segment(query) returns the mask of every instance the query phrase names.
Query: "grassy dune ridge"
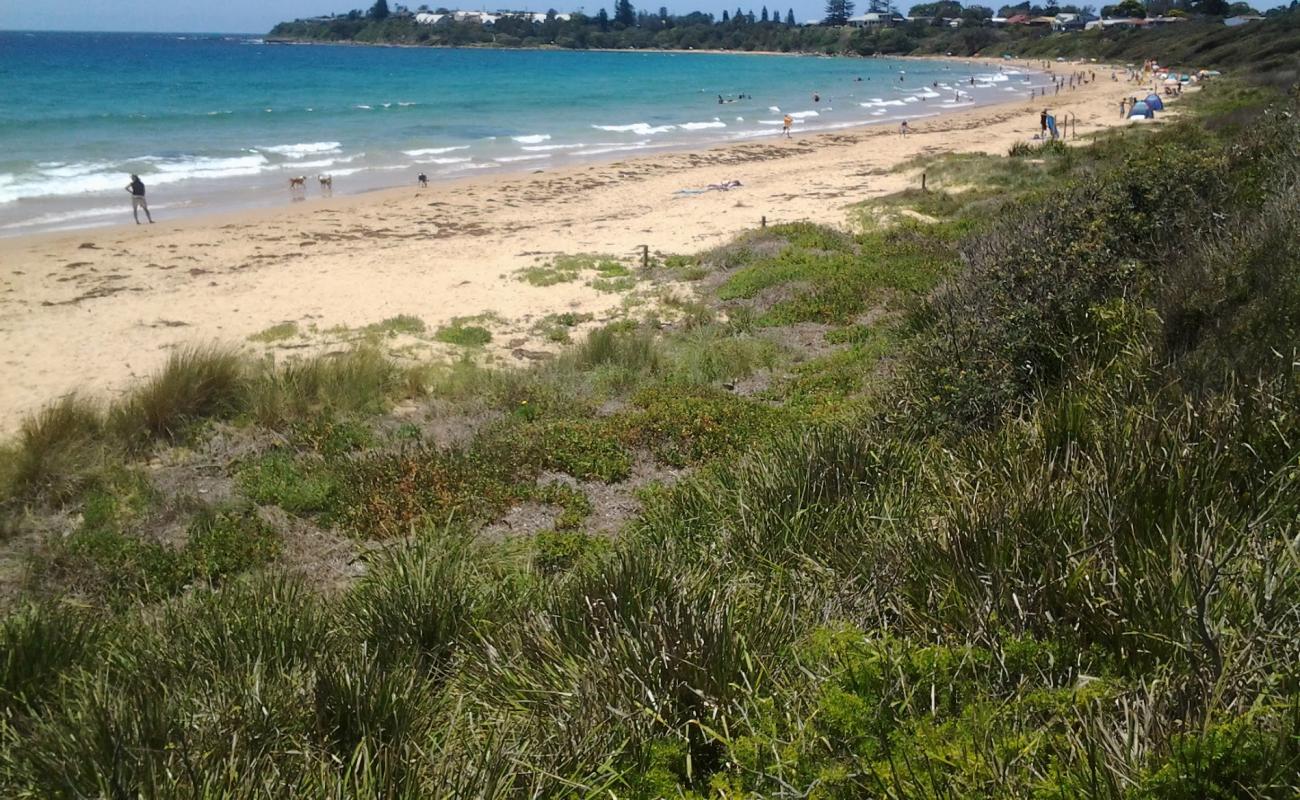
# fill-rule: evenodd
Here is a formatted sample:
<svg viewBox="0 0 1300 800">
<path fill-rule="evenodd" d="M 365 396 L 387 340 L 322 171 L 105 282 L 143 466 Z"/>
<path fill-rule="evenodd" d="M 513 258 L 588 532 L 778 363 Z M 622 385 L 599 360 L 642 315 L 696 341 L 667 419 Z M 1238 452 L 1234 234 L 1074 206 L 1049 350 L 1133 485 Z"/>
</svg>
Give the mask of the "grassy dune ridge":
<svg viewBox="0 0 1300 800">
<path fill-rule="evenodd" d="M 1300 394 L 1297 385 L 1300 124 L 1293 99 L 1227 84 L 1205 92 L 1186 119 L 1109 136 L 1089 145 L 926 160 L 932 188 L 867 205 L 854 232 L 800 222 L 750 232 L 713 251 L 659 260 L 646 278 L 693 281 L 696 296 L 595 330 L 553 359 L 522 370 L 487 370 L 471 361 L 400 369 L 369 348 L 275 366 L 214 346 L 177 353 L 161 374 L 108 408 L 69 396 L 29 421 L 4 457 L 0 662 L 0 788 L 12 797 L 742 797 L 1291 798 L 1300 788 L 1300 529 Z"/>
</svg>

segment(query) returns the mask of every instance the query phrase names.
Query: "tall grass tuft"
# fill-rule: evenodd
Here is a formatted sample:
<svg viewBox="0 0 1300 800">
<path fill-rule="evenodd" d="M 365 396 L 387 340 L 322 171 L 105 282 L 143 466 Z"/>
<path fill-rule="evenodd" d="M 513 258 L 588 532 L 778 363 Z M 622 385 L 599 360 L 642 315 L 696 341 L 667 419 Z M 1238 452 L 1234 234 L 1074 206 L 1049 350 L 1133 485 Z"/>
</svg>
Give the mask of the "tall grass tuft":
<svg viewBox="0 0 1300 800">
<path fill-rule="evenodd" d="M 291 421 L 303 419 L 314 413 L 336 414 L 375 413 L 382 409 L 389 394 L 403 382 L 395 365 L 374 348 L 364 347 L 336 355 L 325 355 L 301 361 L 292 361 L 276 368 L 266 367 L 249 383 L 247 404 L 250 415 L 259 422 L 270 427 L 277 427 Z"/>
<path fill-rule="evenodd" d="M 191 425 L 202 420 L 232 416 L 241 409 L 245 393 L 246 366 L 242 357 L 233 349 L 212 345 L 187 347 L 172 353 L 162 371 L 132 392 L 111 411 L 110 424 L 124 442 L 139 445 L 155 438 L 176 439 L 184 435 Z"/>
<path fill-rule="evenodd" d="M 100 409 L 86 398 L 73 394 L 64 397 L 23 422 L 8 471 L 9 488 L 13 495 L 30 499 L 41 499 L 57 503 L 71 498 L 84 488 L 92 473 L 102 465 L 105 449 L 102 439 L 104 421 Z"/>
</svg>

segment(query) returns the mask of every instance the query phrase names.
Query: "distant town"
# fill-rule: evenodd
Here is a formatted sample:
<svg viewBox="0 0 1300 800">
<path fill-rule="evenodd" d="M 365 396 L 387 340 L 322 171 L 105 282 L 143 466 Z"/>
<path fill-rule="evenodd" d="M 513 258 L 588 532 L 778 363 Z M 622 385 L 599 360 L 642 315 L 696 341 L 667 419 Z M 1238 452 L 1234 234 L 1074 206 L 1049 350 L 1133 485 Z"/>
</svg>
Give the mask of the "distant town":
<svg viewBox="0 0 1300 800">
<path fill-rule="evenodd" d="M 852 10 L 852 3 L 834 2 L 828 4 L 826 16 L 795 23 L 792 10 L 784 21 L 779 12 L 769 15 L 765 7 L 761 20 L 751 12 L 732 14 L 724 11 L 720 21 L 727 22 L 739 17 L 753 23 L 761 22 L 812 27 L 823 26 L 861 28 L 892 27 L 918 22 L 955 28 L 973 25 L 995 27 L 1015 26 L 1036 27 L 1060 32 L 1116 28 L 1140 28 L 1185 23 L 1194 17 L 1173 3 L 1144 4 L 1135 0 L 1126 0 L 1116 5 L 1103 7 L 1099 15 L 1093 6 L 1058 6 L 1052 2 L 1041 8 L 1026 3 L 1016 6 L 1005 6 L 996 13 L 990 8 L 977 5 L 963 7 L 958 2 L 936 2 L 914 6 L 908 15 L 901 14 L 892 4 L 873 2 L 871 11 L 849 16 L 841 15 L 845 6 Z M 502 19 L 540 24 L 573 21 L 589 15 L 593 20 L 599 16 L 560 12 L 553 9 L 543 12 L 513 9 L 473 10 L 437 8 L 422 5 L 413 10 L 399 4 L 386 13 L 377 7 L 387 4 L 378 3 L 369 11 L 354 10 L 343 14 L 331 14 L 299 20 L 311 23 L 327 23 L 334 20 L 385 17 L 433 26 L 461 23 L 493 27 Z M 1265 16 L 1247 4 L 1239 2 L 1224 6 L 1222 16 L 1224 25 L 1232 26 L 1263 20 Z M 670 18 L 666 9 L 660 9 L 659 18 Z M 696 13 L 685 16 L 689 18 L 714 15 Z"/>
</svg>

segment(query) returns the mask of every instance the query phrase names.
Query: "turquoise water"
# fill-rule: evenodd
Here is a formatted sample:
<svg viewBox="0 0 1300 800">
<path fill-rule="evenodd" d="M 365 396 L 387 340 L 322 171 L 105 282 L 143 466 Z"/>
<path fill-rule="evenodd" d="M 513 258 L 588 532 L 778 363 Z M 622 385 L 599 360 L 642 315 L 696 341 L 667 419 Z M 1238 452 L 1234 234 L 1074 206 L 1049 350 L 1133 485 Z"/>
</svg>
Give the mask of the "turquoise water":
<svg viewBox="0 0 1300 800">
<path fill-rule="evenodd" d="M 795 116 L 795 133 L 913 120 L 1029 92 L 1037 76 L 956 63 L 752 55 L 390 48 L 268 45 L 251 36 L 0 32 L 0 235 L 123 222 L 127 173 L 141 174 L 158 218 L 289 201 L 287 176 L 330 174 L 339 194 L 412 183 L 420 171 L 433 180 L 503 171 L 546 169 L 582 160 L 615 159 L 665 149 L 779 135 L 782 115 Z"/>
</svg>

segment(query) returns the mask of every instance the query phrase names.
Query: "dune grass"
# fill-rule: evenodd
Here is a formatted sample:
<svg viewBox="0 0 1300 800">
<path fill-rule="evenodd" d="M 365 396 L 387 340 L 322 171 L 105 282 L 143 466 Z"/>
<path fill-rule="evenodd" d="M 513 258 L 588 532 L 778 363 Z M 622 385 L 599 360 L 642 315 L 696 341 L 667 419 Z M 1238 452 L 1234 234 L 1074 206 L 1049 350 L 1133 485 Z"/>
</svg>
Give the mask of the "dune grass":
<svg viewBox="0 0 1300 800">
<path fill-rule="evenodd" d="M 287 321 L 269 327 L 248 337 L 249 341 L 264 343 L 272 343 L 289 339 L 298 335 L 299 331 L 298 323 L 292 321 Z"/>
<path fill-rule="evenodd" d="M 1290 256 L 1300 248 L 1294 147 L 1300 125 L 1290 105 L 1274 126 L 1217 135 L 1187 122 L 1130 142 L 1104 141 L 995 201 L 1008 213 L 980 219 L 989 197 L 963 192 L 885 200 L 936 219 L 848 233 L 814 225 L 774 226 L 695 257 L 719 288 L 675 328 L 624 322 L 593 330 L 553 360 L 522 370 L 490 370 L 467 359 L 428 370 L 421 381 L 431 413 L 477 419 L 477 427 L 448 445 L 426 436 L 417 415 L 394 437 L 383 402 L 405 390 L 401 373 L 367 360 L 312 362 L 324 378 L 281 379 L 267 446 L 233 465 L 238 502 L 193 514 L 175 542 L 143 537 L 161 502 L 140 461 L 108 466 L 106 480 L 78 489 L 60 470 L 88 468 L 68 442 L 104 441 L 125 458 L 104 413 L 72 397 L 14 445 L 49 452 L 25 471 L 35 495 L 61 487 L 81 517 L 50 563 L 84 599 L 78 606 L 41 596 L 0 622 L 0 785 L 8 796 L 727 797 L 1291 798 L 1300 785 L 1300 562 L 1298 558 L 1300 403 L 1293 355 L 1300 303 Z M 372 545 L 358 580 L 334 594 L 316 593 L 274 567 L 285 533 L 265 529 L 261 504 Z M 175 417 L 200 434 L 207 414 L 258 426 L 248 392 L 286 370 L 243 363 L 231 396 L 200 380 L 169 379 L 198 393 Z M 475 534 L 520 506 L 548 512 L 529 532 Z M 618 536 L 606 539 L 587 526 L 631 496 L 638 502 Z M 761 389 L 742 393 L 739 380 L 767 376 Z"/>
</svg>

